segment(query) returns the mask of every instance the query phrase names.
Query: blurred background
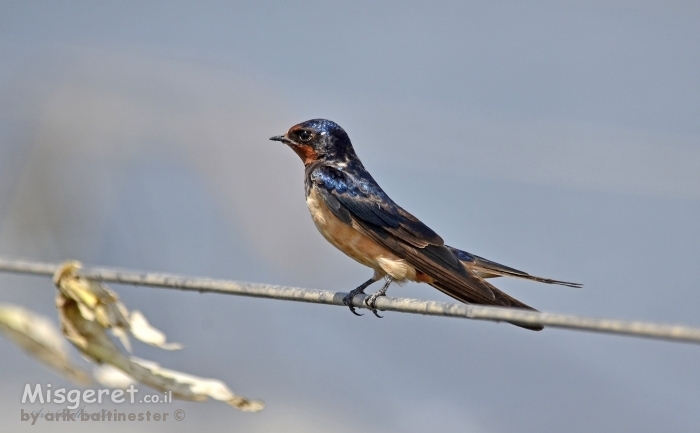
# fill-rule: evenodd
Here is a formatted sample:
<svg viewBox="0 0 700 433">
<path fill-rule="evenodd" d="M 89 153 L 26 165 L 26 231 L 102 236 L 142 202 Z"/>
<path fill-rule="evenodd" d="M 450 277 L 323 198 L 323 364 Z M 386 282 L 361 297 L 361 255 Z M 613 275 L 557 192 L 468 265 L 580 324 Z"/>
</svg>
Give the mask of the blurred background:
<svg viewBox="0 0 700 433">
<path fill-rule="evenodd" d="M 346 129 L 365 165 L 392 198 L 429 225 L 452 245 L 537 275 L 584 283 L 583 290 L 501 279 L 494 282 L 507 292 L 544 311 L 700 325 L 700 122 L 700 8 L 696 2 L 296 2 L 5 2 L 0 9 L 0 256 L 56 261 L 72 258 L 96 265 L 346 291 L 366 280 L 372 273 L 334 249 L 316 232 L 304 203 L 302 163 L 287 147 L 267 139 L 315 116 L 332 119 Z M 172 404 L 188 414 L 184 422 L 130 423 L 133 432 L 210 430 L 314 432 L 455 431 L 485 432 L 696 431 L 700 421 L 700 383 L 698 346 L 549 329 L 536 334 L 509 325 L 387 313 L 385 318 L 355 317 L 344 308 L 113 285 L 129 308 L 141 310 L 185 350 L 168 353 L 137 343 L 134 354 L 174 369 L 224 380 L 236 393 L 264 399 L 268 407 L 259 414 L 240 413 L 219 402 Z M 1 338 L 0 420 L 13 431 L 94 431 L 95 424 L 36 424 L 20 423 L 21 396 L 26 382 L 72 387 Z M 55 318 L 54 291 L 48 279 L 1 274 L 0 302 L 14 302 Z M 389 295 L 447 300 L 430 287 L 412 284 L 391 289 Z M 99 431 L 123 431 L 124 425 L 103 423 Z"/>
</svg>

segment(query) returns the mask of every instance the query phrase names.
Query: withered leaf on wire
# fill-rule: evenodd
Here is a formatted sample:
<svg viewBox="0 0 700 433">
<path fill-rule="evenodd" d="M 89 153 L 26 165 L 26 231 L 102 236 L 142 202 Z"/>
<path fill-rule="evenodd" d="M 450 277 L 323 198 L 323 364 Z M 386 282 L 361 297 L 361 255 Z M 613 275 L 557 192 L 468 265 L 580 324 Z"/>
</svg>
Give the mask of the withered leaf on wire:
<svg viewBox="0 0 700 433">
<path fill-rule="evenodd" d="M 115 336 L 119 338 L 123 345 L 131 352 L 130 335 L 148 344 L 168 350 L 181 349 L 182 345 L 175 343 L 166 343 L 166 335 L 151 326 L 140 311 L 130 313 L 127 309 L 119 300 L 117 294 L 101 283 L 78 276 L 77 272 L 80 268 L 80 263 L 75 261 L 67 261 L 54 275 L 53 282 L 64 296 L 75 300 L 82 316 L 88 320 L 96 321 L 99 325 L 106 329 L 110 329 Z"/>
<path fill-rule="evenodd" d="M 75 275 L 80 265 L 76 262 L 68 262 L 54 275 L 54 281 L 59 289 L 56 302 L 63 332 L 67 339 L 87 357 L 99 364 L 108 364 L 118 369 L 134 380 L 163 392 L 171 391 L 174 398 L 195 401 L 203 401 L 211 398 L 223 401 L 240 410 L 255 412 L 265 407 L 261 401 L 247 399 L 235 394 L 220 380 L 202 378 L 162 368 L 155 363 L 127 356 L 119 350 L 106 333 L 106 329 L 120 328 L 125 336 L 127 332 L 133 333 L 135 328 L 146 329 L 141 334 L 145 341 L 160 347 L 166 346 L 164 335 L 151 327 L 141 313 L 129 315 L 127 309 L 119 302 L 116 294 L 101 284 Z M 115 379 L 113 375 L 98 370 L 97 377 L 109 385 L 116 386 L 118 381 L 121 387 L 129 381 Z"/>
</svg>

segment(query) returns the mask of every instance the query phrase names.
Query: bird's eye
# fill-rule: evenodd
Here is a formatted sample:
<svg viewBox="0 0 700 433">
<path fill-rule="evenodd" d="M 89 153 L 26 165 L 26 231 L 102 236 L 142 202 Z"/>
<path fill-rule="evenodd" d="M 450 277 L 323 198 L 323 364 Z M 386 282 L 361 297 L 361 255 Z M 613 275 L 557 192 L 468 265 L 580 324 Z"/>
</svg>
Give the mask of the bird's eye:
<svg viewBox="0 0 700 433">
<path fill-rule="evenodd" d="M 309 131 L 305 130 L 301 130 L 298 135 L 301 142 L 307 142 L 311 140 L 312 136 L 312 135 Z"/>
</svg>

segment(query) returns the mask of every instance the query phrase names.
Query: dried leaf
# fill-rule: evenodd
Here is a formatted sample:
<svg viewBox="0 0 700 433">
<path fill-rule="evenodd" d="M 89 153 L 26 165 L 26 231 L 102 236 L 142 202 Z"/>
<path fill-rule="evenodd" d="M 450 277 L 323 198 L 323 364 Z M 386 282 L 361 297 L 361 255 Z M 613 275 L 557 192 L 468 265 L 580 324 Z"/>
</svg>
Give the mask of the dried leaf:
<svg viewBox="0 0 700 433">
<path fill-rule="evenodd" d="M 152 327 L 143 314 L 139 311 L 136 310 L 130 313 L 130 328 L 132 335 L 138 339 L 148 344 L 167 350 L 177 350 L 183 347 L 180 343 L 166 343 L 166 337 L 164 333 L 157 329 Z"/>
<path fill-rule="evenodd" d="M 88 373 L 73 365 L 70 360 L 64 338 L 51 322 L 44 317 L 18 306 L 6 304 L 0 304 L 0 331 L 21 347 L 30 355 L 68 379 L 76 383 L 86 385 L 92 382 Z"/>
<path fill-rule="evenodd" d="M 105 298 L 78 292 L 85 290 L 96 293 L 89 288 L 89 281 L 75 277 L 75 267 L 71 273 L 58 274 L 55 280 L 60 289 L 56 301 L 63 332 L 67 339 L 88 358 L 99 364 L 108 364 L 114 366 L 136 381 L 163 392 L 170 391 L 175 398 L 193 401 L 206 401 L 209 397 L 226 402 L 236 408 L 245 411 L 260 411 L 264 406 L 262 402 L 243 398 L 233 393 L 223 382 L 213 379 L 202 378 L 162 368 L 155 363 L 128 357 L 118 349 L 106 333 L 111 326 L 109 321 L 101 320 L 99 314 L 89 314 L 85 316 L 82 311 L 90 307 L 92 312 L 98 311 Z M 130 315 L 140 336 L 160 346 L 166 345 L 164 336 L 158 335 L 159 331 L 153 329 L 139 312 Z M 102 374 L 98 371 L 97 378 L 107 382 L 118 379 L 108 373 Z M 127 327 L 119 326 L 124 330 L 130 330 L 136 336 L 131 324 Z M 91 308 L 84 300 L 96 299 Z M 102 311 L 107 312 L 112 308 L 105 305 Z M 112 294 L 113 299 L 112 304 L 116 303 L 116 295 Z M 63 286 L 68 286 L 69 290 L 63 290 Z M 102 318 L 110 318 L 106 313 Z M 69 263 L 62 269 L 73 265 Z"/>
<path fill-rule="evenodd" d="M 155 376 L 173 380 L 179 384 L 184 384 L 188 386 L 192 393 L 200 395 L 205 395 L 217 400 L 223 401 L 238 409 L 243 411 L 256 412 L 264 409 L 264 403 L 258 400 L 250 400 L 237 395 L 230 390 L 225 383 L 216 379 L 203 378 L 172 370 L 167 369 L 160 367 L 157 363 L 132 357 L 132 362 L 136 363 L 146 368 Z"/>
<path fill-rule="evenodd" d="M 162 391 L 172 390 L 170 387 L 172 383 L 184 384 L 188 386 L 191 392 L 195 394 L 207 396 L 217 400 L 223 401 L 242 411 L 256 412 L 264 409 L 264 404 L 256 400 L 249 400 L 234 394 L 221 380 L 203 378 L 163 368 L 158 364 L 154 362 L 137 358 L 131 356 L 130 361 L 148 370 L 150 374 L 165 382 L 167 388 L 156 388 Z M 104 365 L 95 369 L 94 374 L 98 382 L 106 386 L 118 388 L 126 388 L 136 382 L 133 378 L 111 365 Z"/>
<path fill-rule="evenodd" d="M 108 387 L 125 389 L 137 383 L 134 379 L 115 367 L 109 364 L 103 364 L 94 368 L 93 375 L 98 382 L 103 385 Z"/>
<path fill-rule="evenodd" d="M 123 344 L 127 351 L 131 352 L 131 345 L 128 337 L 129 333 L 136 338 L 148 344 L 168 350 L 181 349 L 182 345 L 175 343 L 166 343 L 166 338 L 164 333 L 152 327 L 141 313 L 136 311 L 130 314 L 128 310 L 119 300 L 118 295 L 103 284 L 78 276 L 77 272 L 81 266 L 78 261 L 67 261 L 54 275 L 54 284 L 65 297 L 75 300 L 82 316 L 88 320 L 94 320 L 102 327 L 111 331 Z"/>
</svg>

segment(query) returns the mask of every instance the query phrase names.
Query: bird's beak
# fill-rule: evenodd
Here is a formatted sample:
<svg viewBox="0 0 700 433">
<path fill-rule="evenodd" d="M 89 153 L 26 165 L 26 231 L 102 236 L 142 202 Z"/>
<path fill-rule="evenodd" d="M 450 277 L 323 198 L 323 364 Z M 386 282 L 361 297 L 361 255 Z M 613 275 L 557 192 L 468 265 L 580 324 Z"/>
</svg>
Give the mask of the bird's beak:
<svg viewBox="0 0 700 433">
<path fill-rule="evenodd" d="M 270 140 L 275 141 L 279 141 L 284 143 L 288 143 L 290 140 L 283 135 L 277 135 L 279 136 L 274 136 L 270 138 Z"/>
</svg>

